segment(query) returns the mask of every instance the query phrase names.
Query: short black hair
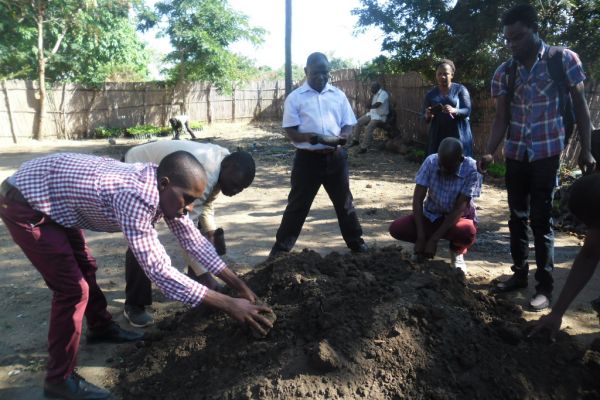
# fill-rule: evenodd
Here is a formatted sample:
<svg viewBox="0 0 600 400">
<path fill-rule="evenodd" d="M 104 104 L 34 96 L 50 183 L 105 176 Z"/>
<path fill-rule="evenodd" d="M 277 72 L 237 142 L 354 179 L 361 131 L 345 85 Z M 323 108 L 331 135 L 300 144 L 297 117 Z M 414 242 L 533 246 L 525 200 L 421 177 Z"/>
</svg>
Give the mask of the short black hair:
<svg viewBox="0 0 600 400">
<path fill-rule="evenodd" d="M 512 7 L 503 14 L 501 22 L 503 26 L 513 25 L 514 23 L 519 22 L 536 32 L 538 31 L 538 18 L 537 13 L 534 7 L 529 4 L 520 4 Z"/>
<path fill-rule="evenodd" d="M 253 182 L 255 175 L 255 162 L 251 154 L 245 151 L 236 151 L 226 156 L 222 161 L 222 166 L 225 165 L 230 164 L 234 165 L 236 169 L 242 172 L 244 177 L 243 180 L 248 186 Z"/>
<path fill-rule="evenodd" d="M 307 57 L 306 66 L 312 65 L 319 61 L 323 60 L 328 63 L 328 59 L 326 55 L 320 52 L 315 52 L 313 53 L 312 53 Z"/>
<path fill-rule="evenodd" d="M 157 176 L 159 180 L 164 177 L 168 177 L 173 185 L 184 188 L 190 188 L 194 179 L 202 178 L 205 182 L 207 178 L 205 170 L 201 163 L 189 152 L 180 150 L 169 154 L 162 159 L 158 166 L 157 172 Z"/>
<path fill-rule="evenodd" d="M 580 178 L 573 183 L 570 189 L 568 205 L 570 211 L 573 215 L 587 226 L 591 228 L 600 228 L 600 207 L 597 205 L 600 204 L 600 173 L 595 173 Z"/>
<path fill-rule="evenodd" d="M 441 59 L 436 65 L 436 70 L 441 66 L 445 64 L 449 66 L 450 66 L 451 69 L 453 74 L 454 74 L 456 70 L 455 65 L 452 60 L 448 59 Z"/>
</svg>

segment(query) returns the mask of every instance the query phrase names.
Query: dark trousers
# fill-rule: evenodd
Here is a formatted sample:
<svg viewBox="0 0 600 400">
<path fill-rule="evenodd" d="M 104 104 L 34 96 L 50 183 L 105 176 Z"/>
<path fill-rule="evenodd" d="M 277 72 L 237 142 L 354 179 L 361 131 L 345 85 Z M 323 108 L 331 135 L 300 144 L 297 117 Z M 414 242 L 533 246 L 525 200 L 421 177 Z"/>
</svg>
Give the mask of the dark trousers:
<svg viewBox="0 0 600 400">
<path fill-rule="evenodd" d="M 528 225 L 530 224 L 534 238 L 536 264 L 537 268 L 535 276 L 538 283 L 536 290 L 547 295 L 551 294 L 553 287 L 552 271 L 554 266 L 554 237 L 551 214 L 553 196 L 557 183 L 557 176 L 559 165 L 559 155 L 531 162 L 506 159 L 506 183 L 510 213 L 509 227 L 510 233 L 510 249 L 514 264 L 512 268 L 515 273 L 526 276 L 528 272 L 528 260 L 529 244 Z"/>
<path fill-rule="evenodd" d="M 152 304 L 152 297 L 151 282 L 138 262 L 130 248 L 127 248 L 125 263 L 126 277 L 126 284 L 125 291 L 126 297 L 125 304 L 129 305 L 146 306 Z"/>
<path fill-rule="evenodd" d="M 291 251 L 300 233 L 313 201 L 322 184 L 333 203 L 342 235 L 349 248 L 355 249 L 363 243 L 361 227 L 353 203 L 353 199 L 349 186 L 349 176 L 346 150 L 339 147 L 336 151 L 326 154 L 304 150 L 296 150 L 291 177 L 291 190 L 288 196 L 288 203 L 283 215 L 282 221 L 276 235 L 276 242 L 272 249 L 279 251 Z"/>
<path fill-rule="evenodd" d="M 126 276 L 125 296 L 126 296 L 125 304 L 129 305 L 144 306 L 152 305 L 152 285 L 151 281 L 147 276 L 138 262 L 130 248 L 128 248 L 126 252 L 125 264 Z M 200 231 L 200 222 L 198 222 L 198 228 Z"/>
<path fill-rule="evenodd" d="M 62 381 L 73 372 L 76 364 L 82 330 L 82 320 L 85 315 L 89 330 L 101 330 L 111 324 L 112 318 L 107 309 L 107 301 L 96 281 L 96 263 L 86 243 L 83 233 L 80 229 L 63 227 L 51 220 L 48 216 L 33 209 L 29 205 L 13 201 L 0 196 L 0 217 L 6 226 L 16 244 L 20 246 L 25 255 L 40 273 L 53 294 L 48 335 L 48 359 L 46 380 L 52 382 Z"/>
</svg>

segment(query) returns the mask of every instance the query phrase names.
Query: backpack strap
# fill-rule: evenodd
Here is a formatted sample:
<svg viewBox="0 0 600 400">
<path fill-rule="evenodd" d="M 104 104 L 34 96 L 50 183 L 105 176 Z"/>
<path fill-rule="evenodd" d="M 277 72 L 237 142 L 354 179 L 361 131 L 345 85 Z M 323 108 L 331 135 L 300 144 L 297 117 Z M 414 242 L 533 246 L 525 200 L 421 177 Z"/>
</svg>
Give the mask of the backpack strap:
<svg viewBox="0 0 600 400">
<path fill-rule="evenodd" d="M 566 85 L 567 82 L 566 77 L 566 73 L 562 61 L 565 48 L 561 46 L 550 46 L 547 53 L 548 61 L 548 67 L 552 80 L 558 83 Z"/>
<path fill-rule="evenodd" d="M 507 76 L 508 81 L 507 84 L 507 93 L 505 97 L 505 104 L 506 116 L 508 123 L 506 134 L 506 139 L 509 139 L 510 133 L 511 108 L 511 104 L 514 96 L 516 83 L 517 67 L 517 62 L 512 58 L 506 62 L 505 67 L 505 73 Z"/>
<path fill-rule="evenodd" d="M 563 123 L 565 131 L 565 145 L 568 143 L 573 131 L 574 125 L 574 119 L 573 110 L 566 73 L 563 63 L 563 57 L 565 48 L 560 46 L 550 46 L 548 49 L 547 56 L 548 70 L 552 80 L 557 84 L 559 95 L 559 112 L 563 118 Z"/>
<path fill-rule="evenodd" d="M 559 46 L 550 46 L 547 53 L 548 70 L 552 80 L 558 85 L 559 97 L 559 111 L 561 115 L 564 115 L 565 107 L 565 96 L 568 95 L 568 90 L 566 78 L 566 73 L 564 69 L 562 61 L 564 48 Z"/>
</svg>

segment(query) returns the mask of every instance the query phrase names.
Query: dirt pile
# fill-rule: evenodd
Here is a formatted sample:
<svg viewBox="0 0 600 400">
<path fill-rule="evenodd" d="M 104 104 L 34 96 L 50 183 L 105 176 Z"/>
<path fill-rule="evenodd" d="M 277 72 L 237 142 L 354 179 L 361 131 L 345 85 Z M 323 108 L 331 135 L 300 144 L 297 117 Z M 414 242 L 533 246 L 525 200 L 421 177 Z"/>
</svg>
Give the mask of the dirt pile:
<svg viewBox="0 0 600 400">
<path fill-rule="evenodd" d="M 470 289 L 462 274 L 438 260 L 424 266 L 412 265 L 400 248 L 392 247 L 357 256 L 333 253 L 323 257 L 310 250 L 264 263 L 245 277 L 256 293 L 273 307 L 278 319 L 275 327 L 265 339 L 256 339 L 224 314 L 193 309 L 162 321 L 158 336 L 126 354 L 116 387 L 116 393 L 126 399 L 354 399 L 463 399 L 467 398 L 508 399 L 540 398 L 549 399 L 600 398 L 600 383 L 594 377 L 600 373 L 600 352 L 579 350 L 568 335 L 561 335 L 555 344 L 526 341 L 523 333 L 527 327 L 516 306 Z"/>
</svg>

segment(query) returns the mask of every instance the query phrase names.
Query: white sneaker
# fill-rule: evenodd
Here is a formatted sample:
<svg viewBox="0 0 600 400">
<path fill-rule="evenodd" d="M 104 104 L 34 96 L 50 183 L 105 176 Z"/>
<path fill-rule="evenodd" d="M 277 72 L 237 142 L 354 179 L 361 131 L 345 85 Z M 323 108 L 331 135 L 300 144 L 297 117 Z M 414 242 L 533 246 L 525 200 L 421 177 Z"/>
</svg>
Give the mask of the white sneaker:
<svg viewBox="0 0 600 400">
<path fill-rule="evenodd" d="M 465 262 L 464 257 L 462 254 L 456 254 L 455 252 L 451 251 L 450 250 L 451 262 L 451 266 L 454 268 L 460 269 L 465 275 L 467 272 L 467 266 Z"/>
</svg>

